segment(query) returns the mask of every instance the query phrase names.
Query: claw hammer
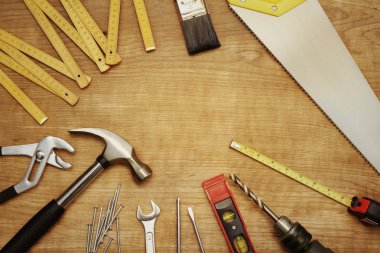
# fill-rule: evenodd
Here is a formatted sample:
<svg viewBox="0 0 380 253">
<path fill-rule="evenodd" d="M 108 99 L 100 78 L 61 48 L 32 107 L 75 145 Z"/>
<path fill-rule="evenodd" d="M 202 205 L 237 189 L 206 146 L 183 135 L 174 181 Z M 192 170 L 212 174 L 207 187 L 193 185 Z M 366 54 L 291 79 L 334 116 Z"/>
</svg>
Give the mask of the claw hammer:
<svg viewBox="0 0 380 253">
<path fill-rule="evenodd" d="M 126 162 L 131 166 L 135 176 L 142 181 L 151 176 L 152 172 L 148 165 L 141 162 L 137 157 L 132 146 L 123 138 L 117 134 L 108 130 L 97 128 L 81 128 L 68 131 L 74 133 L 88 133 L 102 138 L 106 144 L 105 148 L 102 153 L 98 156 L 94 164 L 87 169 L 81 176 L 56 199 L 51 201 L 28 221 L 14 237 L 1 249 L 0 253 L 6 253 L 25 252 L 49 230 L 58 220 L 62 215 L 69 204 L 107 167 L 114 163 L 122 162 Z"/>
</svg>

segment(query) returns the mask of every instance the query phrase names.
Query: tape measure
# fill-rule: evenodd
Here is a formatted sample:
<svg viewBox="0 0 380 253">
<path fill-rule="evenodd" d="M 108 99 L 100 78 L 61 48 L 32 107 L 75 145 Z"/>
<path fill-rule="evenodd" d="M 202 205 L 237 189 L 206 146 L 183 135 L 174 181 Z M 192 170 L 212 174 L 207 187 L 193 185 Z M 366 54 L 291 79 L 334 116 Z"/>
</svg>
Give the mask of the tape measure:
<svg viewBox="0 0 380 253">
<path fill-rule="evenodd" d="M 133 0 L 139 25 L 143 40 L 146 52 L 151 51 L 156 49 L 155 44 L 152 32 L 147 13 L 144 2 L 144 0 Z"/>
<path fill-rule="evenodd" d="M 63 5 L 70 18 L 74 24 L 84 42 L 86 47 L 89 50 L 91 57 L 98 67 L 101 72 L 103 72 L 107 71 L 110 67 L 106 64 L 105 57 L 96 43 L 96 42 L 82 21 L 71 6 L 67 0 L 60 0 Z"/>
<path fill-rule="evenodd" d="M 350 208 L 352 200 L 344 196 L 339 193 L 332 190 L 327 187 L 320 184 L 316 182 L 311 179 L 304 176 L 298 172 L 260 153 L 237 142 L 238 141 L 232 141 L 230 147 L 265 165 L 299 182 L 300 183 L 305 185 L 316 191 L 317 191 L 330 198 Z"/>
<path fill-rule="evenodd" d="M 84 88 L 91 82 L 91 78 L 85 75 L 82 71 L 78 65 L 53 27 L 45 15 L 39 7 L 31 0 L 24 0 L 24 2 L 27 6 L 45 34 L 69 70 L 72 74 L 78 84 L 80 88 Z"/>
<path fill-rule="evenodd" d="M 32 100 L 3 72 L 0 68 L 0 83 L 23 107 L 39 124 L 43 124 L 48 118 L 39 108 L 38 106 L 34 104 Z"/>
<path fill-rule="evenodd" d="M 88 30 L 96 41 L 105 54 L 107 53 L 107 39 L 87 10 L 84 6 L 80 1 L 81 0 L 67 0 L 87 28 Z M 116 57 L 116 61 L 117 63 L 121 61 L 121 57 L 117 54 Z"/>
<path fill-rule="evenodd" d="M 5 42 L 10 45 L 33 58 L 41 62 L 57 71 L 70 78 L 75 79 L 71 73 L 63 62 L 38 49 L 26 42 L 22 40 L 0 28 L 0 40 Z"/>
<path fill-rule="evenodd" d="M 71 105 L 75 105 L 79 98 L 51 76 L 44 70 L 22 53 L 16 49 L 4 42 L 0 40 L 0 49 L 2 50 L 23 67 L 44 83 L 45 87 L 46 85 L 50 91 L 54 91 L 54 94 L 60 97 L 64 100 Z M 14 64 L 9 63 L 10 66 L 13 66 Z"/>
<path fill-rule="evenodd" d="M 114 65 L 118 63 L 117 55 L 115 54 L 117 50 L 118 38 L 119 23 L 120 13 L 120 9 L 121 1 L 119 0 L 111 0 L 110 3 L 109 17 L 108 28 L 107 47 L 106 48 L 106 63 L 112 65 Z"/>
</svg>

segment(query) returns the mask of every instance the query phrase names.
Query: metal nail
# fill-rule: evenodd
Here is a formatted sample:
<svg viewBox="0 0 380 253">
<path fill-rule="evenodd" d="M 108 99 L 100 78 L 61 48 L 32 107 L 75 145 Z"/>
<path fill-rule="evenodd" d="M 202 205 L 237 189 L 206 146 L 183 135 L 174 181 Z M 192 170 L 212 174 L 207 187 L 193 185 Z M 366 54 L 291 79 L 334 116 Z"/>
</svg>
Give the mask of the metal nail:
<svg viewBox="0 0 380 253">
<path fill-rule="evenodd" d="M 106 253 L 108 250 L 113 239 L 114 238 L 109 237 L 108 241 L 103 252 L 104 253 Z"/>
<path fill-rule="evenodd" d="M 117 239 L 117 243 L 118 253 L 121 253 L 121 249 L 120 236 L 119 220 L 119 218 L 116 218 L 116 229 Z"/>
</svg>

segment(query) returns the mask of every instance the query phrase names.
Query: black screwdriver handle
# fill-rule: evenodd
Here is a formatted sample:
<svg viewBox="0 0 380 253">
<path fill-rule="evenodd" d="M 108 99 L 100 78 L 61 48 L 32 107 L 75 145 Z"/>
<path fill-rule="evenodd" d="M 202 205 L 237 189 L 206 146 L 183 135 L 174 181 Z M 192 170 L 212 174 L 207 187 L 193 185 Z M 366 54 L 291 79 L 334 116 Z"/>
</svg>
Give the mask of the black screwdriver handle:
<svg viewBox="0 0 380 253">
<path fill-rule="evenodd" d="M 307 248 L 304 252 L 307 253 L 332 253 L 334 252 L 330 249 L 323 246 L 319 241 L 315 240 L 309 244 Z"/>
<path fill-rule="evenodd" d="M 0 204 L 1 204 L 14 197 L 18 195 L 18 193 L 16 191 L 14 186 L 12 186 L 4 190 L 0 193 Z"/>
<path fill-rule="evenodd" d="M 1 249 L 0 253 L 8 253 L 25 252 L 47 232 L 58 220 L 62 215 L 64 213 L 65 209 L 60 206 L 54 199 L 30 219 L 14 237 Z"/>
</svg>

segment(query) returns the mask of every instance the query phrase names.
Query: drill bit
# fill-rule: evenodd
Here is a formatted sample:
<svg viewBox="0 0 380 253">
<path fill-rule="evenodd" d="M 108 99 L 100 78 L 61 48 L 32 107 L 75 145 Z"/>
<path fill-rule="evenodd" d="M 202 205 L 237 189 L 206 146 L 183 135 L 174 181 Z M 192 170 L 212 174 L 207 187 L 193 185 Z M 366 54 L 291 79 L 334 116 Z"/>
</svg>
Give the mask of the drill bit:
<svg viewBox="0 0 380 253">
<path fill-rule="evenodd" d="M 235 183 L 244 191 L 246 195 L 254 201 L 259 207 L 261 209 L 275 222 L 276 222 L 280 219 L 279 218 L 263 201 L 253 193 L 253 191 L 246 185 L 241 182 L 241 181 L 235 174 L 231 173 L 230 176 L 231 180 Z"/>
<path fill-rule="evenodd" d="M 288 217 L 284 216 L 278 217 L 261 199 L 257 197 L 249 187 L 241 182 L 239 178 L 234 174 L 231 173 L 230 176 L 231 180 L 239 186 L 245 193 L 251 199 L 276 223 L 274 227 L 278 234 L 280 239 L 289 250 L 294 253 L 302 252 L 309 253 L 334 253 L 331 249 L 324 247 L 319 241 L 315 240 L 312 241 L 312 236 L 302 225 L 297 222 L 291 221 Z"/>
</svg>

